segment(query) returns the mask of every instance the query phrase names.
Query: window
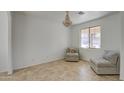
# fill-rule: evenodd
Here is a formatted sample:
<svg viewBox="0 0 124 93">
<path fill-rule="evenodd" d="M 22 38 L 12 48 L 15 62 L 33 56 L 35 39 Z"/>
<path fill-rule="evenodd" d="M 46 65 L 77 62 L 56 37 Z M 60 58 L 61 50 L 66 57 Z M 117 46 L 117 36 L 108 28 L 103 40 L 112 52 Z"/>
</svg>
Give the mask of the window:
<svg viewBox="0 0 124 93">
<path fill-rule="evenodd" d="M 99 26 L 94 26 L 96 27 L 92 27 L 86 28 L 81 30 L 81 47 L 84 48 L 100 48 L 101 46 L 101 27 Z"/>
</svg>

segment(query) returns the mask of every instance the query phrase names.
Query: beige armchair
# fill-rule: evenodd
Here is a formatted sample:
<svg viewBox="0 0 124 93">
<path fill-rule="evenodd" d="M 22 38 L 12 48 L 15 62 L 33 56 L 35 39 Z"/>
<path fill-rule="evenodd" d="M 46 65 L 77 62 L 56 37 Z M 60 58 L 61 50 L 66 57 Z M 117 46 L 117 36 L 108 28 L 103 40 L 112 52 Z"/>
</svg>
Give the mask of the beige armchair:
<svg viewBox="0 0 124 93">
<path fill-rule="evenodd" d="M 66 49 L 65 60 L 68 61 L 79 61 L 79 50 L 76 48 L 68 48 Z"/>
<path fill-rule="evenodd" d="M 109 50 L 105 50 L 105 52 L 102 57 L 95 58 L 91 58 L 89 63 L 90 63 L 91 68 L 98 74 L 119 74 L 120 65 L 120 61 L 119 54 L 117 52 Z"/>
</svg>

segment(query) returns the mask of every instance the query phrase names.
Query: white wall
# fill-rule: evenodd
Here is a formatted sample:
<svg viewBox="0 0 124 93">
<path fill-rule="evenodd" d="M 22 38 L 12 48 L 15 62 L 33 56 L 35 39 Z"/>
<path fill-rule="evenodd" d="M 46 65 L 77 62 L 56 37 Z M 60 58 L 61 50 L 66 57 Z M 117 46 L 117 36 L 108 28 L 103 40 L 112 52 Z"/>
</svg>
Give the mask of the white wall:
<svg viewBox="0 0 124 93">
<path fill-rule="evenodd" d="M 38 64 L 44 63 L 56 60 L 61 59 L 64 57 L 64 49 L 70 46 L 70 32 L 68 28 L 65 28 L 61 22 L 57 22 L 56 20 L 44 19 L 44 17 L 39 17 L 35 16 L 18 14 L 14 14 L 13 17 L 13 23 L 12 30 L 13 28 L 12 37 L 13 57 L 13 65 L 14 69 L 22 68 L 25 67 Z"/>
<path fill-rule="evenodd" d="M 121 21 L 122 25 L 120 26 L 122 26 L 121 35 L 121 57 L 120 70 L 120 79 L 123 80 L 124 80 L 124 12 L 121 12 Z"/>
<path fill-rule="evenodd" d="M 8 65 L 8 59 L 9 57 L 8 52 L 9 54 L 8 49 L 9 51 L 8 46 L 9 46 L 8 39 L 9 41 L 8 32 L 9 34 L 8 29 L 8 13 L 6 12 L 0 12 L 0 72 L 8 71 L 7 70 L 9 66 Z"/>
<path fill-rule="evenodd" d="M 7 13 L 8 17 L 8 59 L 7 68 L 8 74 L 12 74 L 13 72 L 12 59 L 12 55 L 13 57 L 12 52 L 12 13 L 8 11 Z"/>
<path fill-rule="evenodd" d="M 74 26 L 71 28 L 72 32 L 71 36 L 72 35 L 71 39 L 72 37 L 72 47 L 80 47 L 80 31 L 83 27 L 84 28 L 91 26 L 101 25 L 101 40 L 102 46 L 101 44 L 101 49 L 86 49 L 80 48 L 81 58 L 85 60 L 89 60 L 89 58 L 96 56 L 100 56 L 103 52 L 103 50 L 107 49 L 111 50 L 115 50 L 120 51 L 120 46 L 121 40 L 120 42 L 121 29 L 120 18 L 119 13 L 116 14 L 107 16 L 103 18 L 92 21 L 82 24 Z"/>
</svg>

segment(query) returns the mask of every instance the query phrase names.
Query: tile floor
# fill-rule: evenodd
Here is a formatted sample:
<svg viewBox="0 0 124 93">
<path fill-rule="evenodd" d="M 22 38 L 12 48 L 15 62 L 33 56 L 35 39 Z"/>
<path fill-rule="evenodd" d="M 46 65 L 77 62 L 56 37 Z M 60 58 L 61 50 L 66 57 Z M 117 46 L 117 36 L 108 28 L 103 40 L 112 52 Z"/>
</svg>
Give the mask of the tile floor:
<svg viewBox="0 0 124 93">
<path fill-rule="evenodd" d="M 8 75 L 4 73 L 1 73 L 0 76 L 0 80 L 3 81 L 7 81 L 5 80 L 10 81 L 118 81 L 119 79 L 119 75 L 96 75 L 96 74 L 90 67 L 88 63 L 88 62 L 83 61 L 75 62 L 66 62 L 63 60 L 58 60 L 60 61 L 51 62 L 38 65 L 22 69 L 18 70 L 15 70 L 13 74 L 12 75 Z"/>
</svg>

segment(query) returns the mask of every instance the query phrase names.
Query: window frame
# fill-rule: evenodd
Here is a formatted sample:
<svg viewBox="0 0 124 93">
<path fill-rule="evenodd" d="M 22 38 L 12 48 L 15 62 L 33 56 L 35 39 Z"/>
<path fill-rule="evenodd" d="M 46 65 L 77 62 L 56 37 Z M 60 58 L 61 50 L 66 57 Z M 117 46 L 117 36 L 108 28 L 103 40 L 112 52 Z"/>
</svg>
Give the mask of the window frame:
<svg viewBox="0 0 124 93">
<path fill-rule="evenodd" d="M 80 43 L 80 47 L 84 49 L 101 49 L 101 25 L 97 25 L 95 26 L 91 26 L 80 29 Z M 95 27 L 100 27 L 100 48 L 94 48 L 90 47 L 90 42 L 91 42 L 90 37 L 90 28 L 94 28 Z M 84 29 L 89 29 L 89 47 L 87 48 L 85 48 L 81 47 L 81 34 L 82 32 L 81 31 Z"/>
</svg>

